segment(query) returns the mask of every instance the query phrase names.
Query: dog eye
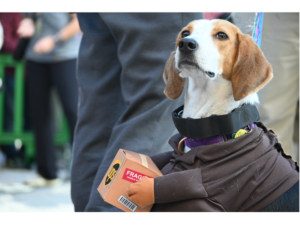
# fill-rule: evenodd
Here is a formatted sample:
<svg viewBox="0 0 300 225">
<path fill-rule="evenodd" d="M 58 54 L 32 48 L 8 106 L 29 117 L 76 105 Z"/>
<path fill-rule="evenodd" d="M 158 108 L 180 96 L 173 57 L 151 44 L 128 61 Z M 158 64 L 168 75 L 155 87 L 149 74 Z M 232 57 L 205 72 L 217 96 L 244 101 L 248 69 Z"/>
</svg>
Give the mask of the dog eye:
<svg viewBox="0 0 300 225">
<path fill-rule="evenodd" d="M 228 39 L 228 37 L 225 33 L 221 32 L 217 33 L 215 36 L 217 39 L 224 40 Z"/>
<path fill-rule="evenodd" d="M 190 35 L 189 31 L 183 31 L 181 35 L 182 35 L 182 38 L 186 37 Z"/>
</svg>

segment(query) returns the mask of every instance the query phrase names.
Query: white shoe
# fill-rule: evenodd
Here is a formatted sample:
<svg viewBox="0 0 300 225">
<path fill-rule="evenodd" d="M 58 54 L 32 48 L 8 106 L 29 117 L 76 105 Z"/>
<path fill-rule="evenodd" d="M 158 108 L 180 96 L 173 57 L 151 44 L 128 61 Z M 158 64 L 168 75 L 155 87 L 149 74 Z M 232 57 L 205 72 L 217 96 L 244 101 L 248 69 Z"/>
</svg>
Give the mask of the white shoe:
<svg viewBox="0 0 300 225">
<path fill-rule="evenodd" d="M 42 177 L 36 177 L 38 178 L 34 178 L 29 180 L 24 181 L 25 184 L 32 187 L 44 187 L 48 186 L 53 187 L 60 186 L 62 184 L 62 180 L 58 178 L 54 179 L 46 179 Z"/>
</svg>

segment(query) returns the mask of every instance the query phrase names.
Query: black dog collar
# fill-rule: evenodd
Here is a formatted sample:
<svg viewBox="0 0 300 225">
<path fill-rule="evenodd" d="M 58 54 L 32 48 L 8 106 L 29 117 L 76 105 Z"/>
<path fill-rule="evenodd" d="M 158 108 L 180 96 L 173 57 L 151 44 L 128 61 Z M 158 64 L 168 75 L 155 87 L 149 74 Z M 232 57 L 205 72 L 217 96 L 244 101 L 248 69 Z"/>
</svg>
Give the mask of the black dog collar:
<svg viewBox="0 0 300 225">
<path fill-rule="evenodd" d="M 177 109 L 172 113 L 172 117 L 175 125 L 180 134 L 184 136 L 198 140 L 199 139 L 210 137 L 218 135 L 224 135 L 234 133 L 240 129 L 260 119 L 259 114 L 255 106 L 250 104 L 246 104 L 236 109 L 231 113 L 224 115 L 213 115 L 209 117 L 198 119 L 186 118 L 182 118 L 182 114 L 184 107 L 183 105 Z"/>
</svg>

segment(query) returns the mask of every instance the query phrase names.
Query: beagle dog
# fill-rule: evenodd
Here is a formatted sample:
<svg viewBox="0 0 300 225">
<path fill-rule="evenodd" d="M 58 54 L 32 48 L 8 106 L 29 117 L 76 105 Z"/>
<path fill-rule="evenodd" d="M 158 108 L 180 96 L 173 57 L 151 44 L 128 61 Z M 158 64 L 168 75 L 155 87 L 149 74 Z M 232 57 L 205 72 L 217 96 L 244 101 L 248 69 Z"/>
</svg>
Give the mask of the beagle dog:
<svg viewBox="0 0 300 225">
<path fill-rule="evenodd" d="M 228 21 L 222 20 L 198 20 L 190 23 L 180 31 L 177 38 L 175 50 L 171 54 L 166 64 L 163 76 L 166 85 L 164 91 L 165 95 L 172 100 L 179 98 L 183 91 L 186 82 L 184 110 L 181 118 L 189 118 L 196 119 L 209 117 L 213 115 L 223 115 L 231 113 L 234 109 L 238 108 L 244 104 L 252 104 L 259 103 L 257 92 L 267 84 L 273 77 L 272 67 L 265 58 L 263 53 L 255 43 L 251 36 L 242 33 L 238 28 Z M 144 177 L 138 182 L 133 184 L 127 189 L 128 195 L 130 200 L 142 207 L 155 203 L 154 190 L 154 179 Z M 294 195 L 295 192 L 298 197 L 297 184 L 293 188 L 292 193 L 285 194 L 280 200 L 280 202 L 272 204 L 275 208 L 279 205 L 288 204 L 290 196 Z M 191 149 L 185 145 L 184 152 L 188 152 Z"/>
<path fill-rule="evenodd" d="M 234 109 L 246 103 L 254 104 L 259 102 L 257 92 L 272 79 L 273 75 L 271 66 L 267 61 L 262 52 L 251 37 L 242 33 L 238 28 L 228 21 L 222 20 L 198 20 L 192 22 L 182 29 L 177 38 L 176 47 L 167 61 L 163 75 L 166 86 L 164 92 L 167 97 L 173 100 L 178 98 L 182 93 L 184 89 L 184 77 L 187 81 L 187 86 L 185 96 L 183 118 L 189 117 L 194 119 L 208 117 L 212 115 L 222 115 L 230 113 Z M 185 153 L 190 149 L 185 145 Z"/>
<path fill-rule="evenodd" d="M 258 102 L 258 98 L 255 93 L 265 85 L 273 76 L 271 65 L 267 61 L 262 52 L 251 37 L 242 33 L 236 26 L 224 20 L 198 20 L 192 22 L 182 29 L 177 38 L 175 50 L 171 55 L 166 64 L 165 70 L 163 75 L 166 85 L 164 93 L 171 99 L 176 99 L 181 95 L 184 85 L 184 80 L 181 78 L 188 78 L 189 82 L 194 84 L 189 87 L 187 92 L 186 105 L 189 109 L 185 108 L 184 117 L 190 117 L 197 118 L 206 117 L 214 113 L 221 114 L 228 113 L 230 108 L 235 107 L 243 103 L 254 103 Z M 199 108 L 208 105 L 201 99 L 213 99 L 213 103 L 222 102 L 215 94 L 225 100 L 227 104 L 221 105 L 219 104 L 211 109 L 205 108 L 200 111 Z M 189 106 L 193 97 L 199 106 L 193 110 Z M 207 96 L 193 96 L 194 91 L 199 91 Z M 201 101 L 200 105 L 197 100 Z M 219 88 L 223 89 L 216 91 Z"/>
</svg>

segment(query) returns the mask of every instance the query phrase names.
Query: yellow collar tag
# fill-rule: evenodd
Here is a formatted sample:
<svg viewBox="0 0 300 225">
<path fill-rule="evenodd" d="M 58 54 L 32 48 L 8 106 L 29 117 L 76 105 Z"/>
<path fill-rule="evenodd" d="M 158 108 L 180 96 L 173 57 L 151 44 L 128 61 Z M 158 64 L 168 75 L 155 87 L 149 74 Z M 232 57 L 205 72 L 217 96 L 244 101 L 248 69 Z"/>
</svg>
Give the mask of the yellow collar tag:
<svg viewBox="0 0 300 225">
<path fill-rule="evenodd" d="M 240 137 L 241 136 L 249 132 L 245 131 L 247 130 L 241 129 L 239 130 L 238 131 L 235 135 L 234 138 Z"/>
</svg>

